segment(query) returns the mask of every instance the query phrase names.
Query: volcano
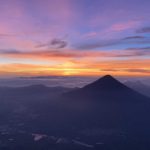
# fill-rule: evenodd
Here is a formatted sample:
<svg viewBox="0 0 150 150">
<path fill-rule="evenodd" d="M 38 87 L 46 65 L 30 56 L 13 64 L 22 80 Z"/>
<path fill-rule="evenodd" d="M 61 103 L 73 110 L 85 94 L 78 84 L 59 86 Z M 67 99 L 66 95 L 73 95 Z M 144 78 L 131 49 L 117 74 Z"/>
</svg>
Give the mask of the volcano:
<svg viewBox="0 0 150 150">
<path fill-rule="evenodd" d="M 70 115 L 72 111 L 75 116 L 66 120 L 74 120 L 69 124 L 73 124 L 78 126 L 77 128 L 81 129 L 83 127 L 93 129 L 91 128 L 114 129 L 120 129 L 123 131 L 127 131 L 131 133 L 145 134 L 145 133 L 150 131 L 146 130 L 150 127 L 150 121 L 149 117 L 150 113 L 150 99 L 147 97 L 137 92 L 123 84 L 113 77 L 109 75 L 107 75 L 99 79 L 94 82 L 87 85 L 82 88 L 70 92 L 64 93 L 63 98 L 65 99 L 65 103 L 71 111 L 68 114 Z M 67 106 L 66 109 L 67 111 Z"/>
<path fill-rule="evenodd" d="M 81 88 L 77 88 L 71 91 L 66 92 L 67 90 L 63 88 L 50 88 L 40 85 L 18 88 L 11 91 L 6 89 L 1 92 L 1 120 L 7 124 L 11 124 L 10 121 L 14 120 L 13 124 L 14 132 L 18 127 L 17 138 L 19 132 L 23 130 L 25 134 L 29 135 L 29 133 L 42 133 L 42 135 L 49 135 L 35 143 L 42 144 L 47 142 L 53 146 L 48 149 L 63 150 L 61 149 L 70 150 L 86 150 L 90 149 L 97 150 L 112 150 L 116 149 L 121 150 L 134 150 L 132 149 L 141 150 L 150 150 L 150 143 L 150 99 L 143 95 L 126 86 L 110 75 L 107 75 Z M 19 127 L 18 122 L 25 125 Z M 21 139 L 26 140 L 23 135 Z M 77 144 L 77 148 L 74 148 L 75 144 Z M 51 144 L 51 138 L 52 140 L 54 144 Z M 13 136 L 10 136 L 11 139 L 14 135 L 12 131 Z M 16 144 L 20 144 L 20 140 Z M 13 142 L 9 144 L 12 146 Z"/>
<path fill-rule="evenodd" d="M 94 101 L 95 100 L 104 101 L 118 101 L 122 102 L 126 101 L 135 102 L 141 101 L 142 102 L 148 99 L 147 97 L 137 92 L 123 84 L 116 79 L 110 75 L 107 75 L 95 81 L 94 82 L 87 85 L 82 88 L 66 93 L 65 96 L 72 99 L 81 100 L 88 100 L 90 99 Z"/>
<path fill-rule="evenodd" d="M 91 91 L 95 90 L 97 91 L 98 90 L 124 90 L 128 88 L 113 77 L 111 75 L 107 75 L 99 79 L 94 82 L 89 84 L 82 88 L 85 90 L 90 90 L 88 91 L 93 90 Z"/>
</svg>

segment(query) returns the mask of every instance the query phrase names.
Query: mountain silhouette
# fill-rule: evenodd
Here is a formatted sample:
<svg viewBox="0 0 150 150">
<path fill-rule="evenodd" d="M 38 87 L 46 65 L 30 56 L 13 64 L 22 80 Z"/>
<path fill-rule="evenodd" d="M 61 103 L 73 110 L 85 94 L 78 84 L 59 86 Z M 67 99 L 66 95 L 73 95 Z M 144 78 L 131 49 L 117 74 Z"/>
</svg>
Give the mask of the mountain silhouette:
<svg viewBox="0 0 150 150">
<path fill-rule="evenodd" d="M 126 90 L 127 88 L 126 86 L 121 83 L 113 77 L 110 75 L 105 75 L 105 76 L 99 79 L 94 82 L 89 84 L 82 88 L 85 90 Z"/>
<path fill-rule="evenodd" d="M 66 97 L 78 100 L 85 100 L 92 99 L 90 100 L 109 101 L 142 101 L 148 99 L 147 97 L 139 93 L 128 87 L 110 75 L 106 75 L 101 78 L 95 81 L 94 82 L 87 85 L 82 88 L 69 92 L 64 94 L 65 96 Z"/>
<path fill-rule="evenodd" d="M 150 111 L 150 99 L 147 97 L 137 92 L 123 84 L 113 77 L 109 75 L 107 75 L 99 79 L 94 82 L 87 85 L 82 88 L 65 93 L 63 96 L 64 101 L 62 103 L 66 103 L 66 107 L 64 111 L 69 110 L 64 116 L 68 116 L 67 120 L 69 124 L 76 126 L 80 129 L 85 127 L 90 129 L 94 128 L 111 129 L 119 129 L 126 132 L 130 134 L 134 134 L 136 133 L 141 134 L 150 133 L 150 131 L 147 130 L 150 125 L 150 117 L 149 119 Z M 71 118 L 71 114 L 73 114 Z"/>
<path fill-rule="evenodd" d="M 66 147 L 62 148 L 63 144 L 59 145 L 54 137 L 58 137 L 59 141 L 64 141 L 70 149 L 74 149 L 75 144 L 71 142 L 75 140 L 79 141 L 78 144 L 85 145 L 84 143 L 95 146 L 94 150 L 104 149 L 107 150 L 113 150 L 117 148 L 119 150 L 134 149 L 139 150 L 143 149 L 148 150 L 150 146 L 149 142 L 150 136 L 150 99 L 143 95 L 126 86 L 110 75 L 107 75 L 81 88 L 69 89 L 58 87 L 48 87 L 41 85 L 34 85 L 26 87 L 14 88 L 5 88 L 4 90 L 0 90 L 1 105 L 0 106 L 1 125 L 8 129 L 3 125 L 10 125 L 12 120 L 13 127 L 12 127 L 11 131 L 18 129 L 17 136 L 18 138 L 18 132 L 23 130 L 25 134 L 29 135 L 29 133 L 41 133 L 48 136 L 38 142 L 44 143 L 47 141 L 53 146 L 50 142 L 51 136 L 54 141 L 54 146 L 61 146 L 59 149 L 66 149 Z M 25 136 L 21 132 L 21 137 L 17 143 L 20 144 L 20 139 L 26 140 Z M 88 150 L 87 146 L 86 147 L 77 148 L 77 150 Z M 11 138 L 15 138 L 14 132 L 12 132 Z M 20 122 L 24 126 L 17 126 Z M 144 148 L 139 147 L 144 144 Z M 64 137 L 65 140 L 59 140 Z M 95 144 L 98 143 L 105 143 L 103 144 Z M 68 139 L 69 143 L 65 141 Z"/>
</svg>

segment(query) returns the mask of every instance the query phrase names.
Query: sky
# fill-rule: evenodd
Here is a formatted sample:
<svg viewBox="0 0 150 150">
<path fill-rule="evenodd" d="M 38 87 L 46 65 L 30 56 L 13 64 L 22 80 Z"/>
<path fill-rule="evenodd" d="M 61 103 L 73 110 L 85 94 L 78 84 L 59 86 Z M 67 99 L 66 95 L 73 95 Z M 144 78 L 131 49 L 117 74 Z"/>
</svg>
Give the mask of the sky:
<svg viewBox="0 0 150 150">
<path fill-rule="evenodd" d="M 25 76 L 96 76 L 108 74 L 119 76 L 150 76 L 150 8 L 149 10 L 150 0 L 1 0 L 0 3 L 0 77 Z"/>
</svg>

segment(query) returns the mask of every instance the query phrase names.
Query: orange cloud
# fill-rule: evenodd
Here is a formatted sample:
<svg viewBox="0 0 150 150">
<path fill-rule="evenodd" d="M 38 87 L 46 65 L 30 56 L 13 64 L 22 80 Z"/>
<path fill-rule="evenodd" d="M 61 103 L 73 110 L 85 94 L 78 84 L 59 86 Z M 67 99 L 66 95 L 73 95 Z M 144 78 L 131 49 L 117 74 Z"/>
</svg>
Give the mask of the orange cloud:
<svg viewBox="0 0 150 150">
<path fill-rule="evenodd" d="M 3 75 L 5 74 L 10 75 L 47 75 L 80 75 L 95 76 L 107 74 L 119 75 L 136 76 L 134 75 L 141 76 L 146 76 L 150 75 L 150 60 L 145 57 L 149 55 L 149 51 L 145 48 L 146 49 L 133 49 L 121 50 L 103 51 L 105 50 L 97 51 L 92 50 L 90 51 L 66 50 L 63 51 L 59 50 L 46 50 L 34 51 L 36 50 L 29 51 L 7 50 L 0 50 L 0 57 L 9 59 L 10 58 L 16 60 L 20 60 L 20 64 L 6 64 L 0 65 L 0 74 Z M 30 60 L 30 62 L 35 62 L 32 64 L 22 64 L 22 60 Z M 45 62 L 44 65 L 40 64 L 40 62 Z M 37 63 L 38 60 L 38 65 Z"/>
<path fill-rule="evenodd" d="M 108 61 L 97 61 L 89 62 L 88 60 L 84 59 L 83 60 L 69 61 L 63 62 L 59 64 L 47 65 L 43 65 L 23 64 L 6 64 L 0 65 L 0 75 L 5 75 L 3 74 L 10 75 L 26 76 L 45 75 L 70 75 L 89 76 L 97 76 L 101 75 L 108 74 L 123 76 L 149 76 L 150 74 L 150 62 L 147 58 L 147 60 L 139 60 L 141 59 L 133 60 L 128 60 L 120 61 L 122 60 Z"/>
</svg>

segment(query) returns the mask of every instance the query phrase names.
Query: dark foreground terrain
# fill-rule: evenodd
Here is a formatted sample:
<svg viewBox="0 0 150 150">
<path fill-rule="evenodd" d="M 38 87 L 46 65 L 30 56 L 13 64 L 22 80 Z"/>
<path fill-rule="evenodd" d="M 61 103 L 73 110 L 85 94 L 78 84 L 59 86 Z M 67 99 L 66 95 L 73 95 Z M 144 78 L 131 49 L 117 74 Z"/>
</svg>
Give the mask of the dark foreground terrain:
<svg viewBox="0 0 150 150">
<path fill-rule="evenodd" d="M 140 94 L 129 88 L 112 77 L 108 75 L 82 88 L 70 89 L 69 88 L 57 87 L 52 88 L 41 85 L 17 88 L 10 88 L 6 87 L 0 88 L 0 150 L 91 150 L 150 150 L 150 98 Z"/>
</svg>

